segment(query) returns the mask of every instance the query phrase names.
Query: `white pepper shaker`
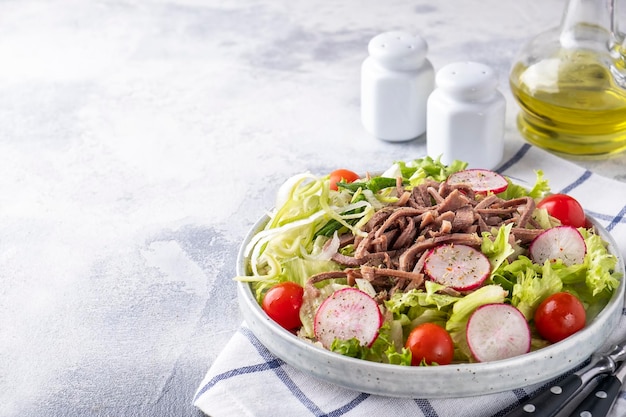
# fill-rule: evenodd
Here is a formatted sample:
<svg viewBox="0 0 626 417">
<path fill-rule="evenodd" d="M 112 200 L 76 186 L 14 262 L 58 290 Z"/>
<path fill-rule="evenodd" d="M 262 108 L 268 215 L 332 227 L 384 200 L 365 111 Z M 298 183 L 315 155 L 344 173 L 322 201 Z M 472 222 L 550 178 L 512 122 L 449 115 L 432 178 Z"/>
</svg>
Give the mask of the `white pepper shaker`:
<svg viewBox="0 0 626 417">
<path fill-rule="evenodd" d="M 436 88 L 428 99 L 427 112 L 427 154 L 434 159 L 440 157 L 443 163 L 448 164 L 456 159 L 468 162 L 468 168 L 476 168 L 495 169 L 503 157 L 503 142 L 506 104 L 504 96 L 497 90 L 498 79 L 493 69 L 486 65 L 474 62 L 459 62 L 446 65 L 436 73 Z"/>
<path fill-rule="evenodd" d="M 428 47 L 426 42 L 421 36 L 399 31 L 381 33 L 370 40 L 368 47 L 369 57 L 363 62 L 361 72 L 361 116 L 363 125 L 368 132 L 379 139 L 394 142 L 411 140 L 423 134 L 426 130 L 426 106 L 428 97 L 434 88 L 435 73 L 432 65 L 426 58 Z"/>
</svg>

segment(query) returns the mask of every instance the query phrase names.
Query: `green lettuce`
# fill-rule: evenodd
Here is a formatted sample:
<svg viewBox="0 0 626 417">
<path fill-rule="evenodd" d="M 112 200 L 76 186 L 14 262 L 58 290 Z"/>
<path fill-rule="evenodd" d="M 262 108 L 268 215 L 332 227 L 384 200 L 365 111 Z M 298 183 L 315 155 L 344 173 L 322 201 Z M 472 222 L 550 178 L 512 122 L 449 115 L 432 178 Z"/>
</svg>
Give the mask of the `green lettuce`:
<svg viewBox="0 0 626 417">
<path fill-rule="evenodd" d="M 585 283 L 594 297 L 606 291 L 611 292 L 618 287 L 622 277 L 620 272 L 616 270 L 617 266 L 617 258 L 608 252 L 607 248 L 607 244 L 600 236 L 585 229 L 579 229 L 585 240 L 587 251 L 585 258 L 585 263 L 587 267 L 587 271 Z"/>
<path fill-rule="evenodd" d="M 506 190 L 498 194 L 499 197 L 508 200 L 528 196 L 534 199 L 541 199 L 550 192 L 550 188 L 548 180 L 544 178 L 543 170 L 536 170 L 536 183 L 529 189 L 521 185 L 513 183 L 510 179 L 506 178 L 509 184 Z"/>
<path fill-rule="evenodd" d="M 390 169 L 381 175 L 383 177 L 395 178 L 400 176 L 412 186 L 418 185 L 424 182 L 425 180 L 430 179 L 440 182 L 445 181 L 451 174 L 465 169 L 468 164 L 462 161 L 456 160 L 447 165 L 441 162 L 440 158 L 434 159 L 428 156 L 413 160 L 408 162 L 400 161 L 395 162 Z"/>
<path fill-rule="evenodd" d="M 513 275 L 515 283 L 513 287 L 511 298 L 511 304 L 519 309 L 528 321 L 532 318 L 537 307 L 542 301 L 550 295 L 561 291 L 563 287 L 563 283 L 557 271 L 553 269 L 549 260 L 542 266 L 533 263 L 526 257 L 521 256 L 503 270 Z"/>
<path fill-rule="evenodd" d="M 394 314 L 394 316 L 401 314 L 408 314 L 411 320 L 416 318 L 424 309 L 435 308 L 439 310 L 454 303 L 461 298 L 443 294 L 439 294 L 436 292 L 446 287 L 442 285 L 428 280 L 424 282 L 426 291 L 418 290 L 414 289 L 406 292 L 397 292 L 393 294 L 389 300 L 385 302 L 386 308 Z M 409 315 L 413 309 L 414 313 Z"/>
<path fill-rule="evenodd" d="M 370 347 L 361 345 L 358 339 L 354 338 L 346 340 L 335 339 L 330 347 L 331 351 L 347 356 L 375 362 L 388 363 L 409 366 L 411 365 L 411 351 L 401 346 L 396 346 L 391 337 L 391 327 L 389 323 L 385 323 L 379 330 L 379 335 Z"/>
<path fill-rule="evenodd" d="M 509 242 L 509 237 L 513 225 L 511 223 L 499 228 L 494 239 L 492 239 L 493 234 L 485 231 L 482 236 L 481 252 L 487 256 L 490 262 L 491 266 L 492 275 L 507 259 L 511 255 L 515 252 L 512 246 Z"/>
<path fill-rule="evenodd" d="M 521 256 L 510 264 L 502 267 L 495 273 L 501 280 L 512 283 L 513 287 L 511 299 L 511 304 L 517 307 L 529 321 L 532 317 L 537 307 L 544 299 L 553 294 L 562 291 L 567 291 L 576 295 L 587 307 L 590 318 L 605 305 L 613 291 L 619 286 L 621 275 L 616 269 L 617 265 L 617 258 L 608 252 L 605 241 L 601 237 L 586 229 L 579 229 L 586 242 L 587 252 L 583 263 L 567 266 L 559 260 L 552 262 L 548 260 L 542 265 L 532 263 L 527 257 Z"/>
</svg>

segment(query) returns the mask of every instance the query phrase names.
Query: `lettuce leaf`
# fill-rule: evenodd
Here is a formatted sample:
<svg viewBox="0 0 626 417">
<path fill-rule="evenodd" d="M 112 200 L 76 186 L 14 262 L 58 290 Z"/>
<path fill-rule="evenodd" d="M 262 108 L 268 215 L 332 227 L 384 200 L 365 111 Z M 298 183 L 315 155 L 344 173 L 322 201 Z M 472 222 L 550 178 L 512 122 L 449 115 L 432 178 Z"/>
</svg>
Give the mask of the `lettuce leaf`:
<svg viewBox="0 0 626 417">
<path fill-rule="evenodd" d="M 605 291 L 611 292 L 619 286 L 619 282 L 622 277 L 620 272 L 616 271 L 617 263 L 617 258 L 608 252 L 607 244 L 600 236 L 585 229 L 579 229 L 585 240 L 587 248 L 587 253 L 585 257 L 585 263 L 587 267 L 587 272 L 585 282 L 594 297 Z"/>
<path fill-rule="evenodd" d="M 520 257 L 504 270 L 514 275 L 516 283 L 514 284 L 511 299 L 511 304 L 519 309 L 527 320 L 531 320 L 538 305 L 546 298 L 550 295 L 561 291 L 563 287 L 563 283 L 556 270 L 553 269 L 549 260 L 544 264 L 540 272 L 537 264 L 533 264 L 527 257 Z"/>
<path fill-rule="evenodd" d="M 387 309 L 396 315 L 401 314 L 406 314 L 413 309 L 419 311 L 429 307 L 438 309 L 439 310 L 454 303 L 461 298 L 443 294 L 435 293 L 446 286 L 430 281 L 425 281 L 426 292 L 416 289 L 405 292 L 395 292 L 390 299 L 385 302 Z M 412 314 L 410 318 L 412 320 L 416 318 L 418 314 Z"/>
<path fill-rule="evenodd" d="M 440 158 L 434 159 L 428 156 L 413 160 L 408 162 L 400 161 L 395 162 L 390 168 L 380 176 L 394 178 L 399 176 L 408 181 L 411 186 L 415 186 L 421 184 L 427 179 L 431 179 L 439 182 L 444 181 L 453 173 L 465 169 L 468 164 L 462 161 L 456 160 L 447 165 L 443 164 L 440 160 Z"/>
<path fill-rule="evenodd" d="M 547 261 L 542 265 L 534 264 L 528 257 L 521 256 L 515 261 L 499 270 L 497 274 L 513 284 L 511 304 L 517 307 L 529 321 L 532 317 L 537 307 L 544 299 L 553 294 L 564 290 L 573 293 L 585 304 L 591 317 L 605 305 L 613 291 L 619 286 L 621 274 L 616 271 L 617 263 L 617 258 L 608 252 L 606 242 L 599 236 L 587 229 L 581 228 L 580 230 L 587 246 L 587 253 L 582 264 L 567 266 L 560 261 L 553 262 Z"/>
<path fill-rule="evenodd" d="M 514 183 L 507 178 L 509 184 L 507 188 L 504 192 L 498 194 L 499 197 L 508 200 L 528 196 L 532 197 L 534 199 L 541 199 L 550 192 L 550 188 L 548 180 L 544 178 L 544 175 L 542 170 L 535 171 L 536 177 L 536 181 L 532 188 L 528 189 L 521 185 Z"/>
<path fill-rule="evenodd" d="M 494 239 L 491 239 L 493 234 L 489 232 L 484 232 L 482 235 L 483 240 L 481 246 L 481 252 L 487 256 L 491 265 L 491 276 L 507 259 L 511 255 L 515 252 L 512 246 L 509 242 L 509 237 L 513 224 L 510 223 L 499 228 Z"/>
<path fill-rule="evenodd" d="M 355 338 L 348 340 L 335 339 L 330 347 L 331 351 L 347 356 L 375 362 L 390 363 L 400 365 L 410 366 L 411 362 L 411 355 L 410 351 L 402 346 L 396 347 L 390 334 L 391 329 L 390 324 L 387 322 L 380 328 L 378 337 L 370 347 L 362 346 L 359 341 Z"/>
</svg>

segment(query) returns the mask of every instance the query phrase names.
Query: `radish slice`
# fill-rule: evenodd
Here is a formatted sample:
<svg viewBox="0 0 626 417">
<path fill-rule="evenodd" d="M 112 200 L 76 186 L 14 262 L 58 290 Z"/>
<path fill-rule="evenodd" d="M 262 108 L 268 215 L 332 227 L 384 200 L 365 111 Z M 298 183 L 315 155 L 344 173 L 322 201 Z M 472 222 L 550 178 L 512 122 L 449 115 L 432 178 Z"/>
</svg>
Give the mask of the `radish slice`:
<svg viewBox="0 0 626 417">
<path fill-rule="evenodd" d="M 424 265 L 424 270 L 431 280 L 459 291 L 471 290 L 480 286 L 489 275 L 491 267 L 490 263 L 487 257 L 479 251 L 467 245 L 455 244 L 445 244 L 432 249 L 427 256 Z"/>
<path fill-rule="evenodd" d="M 554 261 L 560 258 L 565 266 L 569 266 L 583 263 L 586 252 L 586 245 L 583 237 L 577 229 L 571 226 L 559 226 L 547 230 L 536 237 L 531 243 L 529 250 L 531 259 L 536 263 L 543 264 L 547 260 Z"/>
<path fill-rule="evenodd" d="M 494 361 L 513 357 L 530 352 L 531 343 L 531 332 L 528 324 L 522 313 L 516 308 L 507 304 L 486 304 L 476 309 L 469 318 L 466 329 L 466 336 L 468 344 L 474 358 L 480 362 Z"/>
<path fill-rule="evenodd" d="M 335 339 L 346 340 L 356 338 L 362 346 L 371 346 L 378 336 L 379 330 L 383 323 L 383 317 L 376 301 L 366 293 L 355 288 L 345 288 L 335 292 L 321 304 L 315 316 L 314 325 L 314 332 L 317 339 L 328 349 Z"/>
<path fill-rule="evenodd" d="M 508 182 L 505 177 L 493 171 L 484 169 L 468 169 L 451 174 L 446 181 L 451 185 L 468 184 L 474 192 L 481 194 L 493 193 L 495 194 L 500 193 L 506 190 L 508 186 Z"/>
</svg>

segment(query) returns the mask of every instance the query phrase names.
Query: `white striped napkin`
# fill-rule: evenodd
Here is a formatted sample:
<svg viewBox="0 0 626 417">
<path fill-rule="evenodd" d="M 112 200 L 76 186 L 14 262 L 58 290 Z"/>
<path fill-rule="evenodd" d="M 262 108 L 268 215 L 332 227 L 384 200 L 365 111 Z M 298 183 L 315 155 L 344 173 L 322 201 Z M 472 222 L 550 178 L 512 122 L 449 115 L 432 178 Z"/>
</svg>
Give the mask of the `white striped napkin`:
<svg viewBox="0 0 626 417">
<path fill-rule="evenodd" d="M 244 323 L 236 333 L 210 368 L 195 394 L 194 405 L 211 417 L 251 416 L 258 417 L 282 415 L 286 416 L 349 417 L 374 415 L 379 417 L 388 416 L 456 417 L 461 416 L 484 417 L 495 417 L 504 415 L 530 394 L 542 388 L 542 383 L 506 392 L 475 397 L 444 399 L 407 399 L 389 398 L 352 391 L 317 379 L 294 368 L 272 355 L 255 337 Z M 532 146 L 525 144 L 511 157 L 502 164 L 498 171 L 513 178 L 534 184 L 536 170 L 543 170 L 553 192 L 563 192 L 573 196 L 612 234 L 621 250 L 622 255 L 626 256 L 626 184 L 597 175 L 574 164 Z M 626 415 L 626 391 L 622 390 L 609 416 L 614 417 Z M 622 320 L 606 346 L 616 342 L 626 336 L 626 314 L 622 313 Z"/>
</svg>

